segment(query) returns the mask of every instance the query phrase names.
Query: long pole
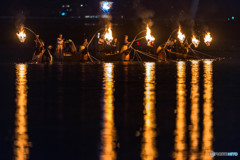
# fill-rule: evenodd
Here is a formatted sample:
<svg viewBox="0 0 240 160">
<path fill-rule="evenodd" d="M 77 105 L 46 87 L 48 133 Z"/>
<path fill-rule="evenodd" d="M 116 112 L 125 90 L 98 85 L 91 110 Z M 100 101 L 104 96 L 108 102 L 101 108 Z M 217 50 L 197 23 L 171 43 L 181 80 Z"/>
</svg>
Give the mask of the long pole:
<svg viewBox="0 0 240 160">
<path fill-rule="evenodd" d="M 24 30 L 25 29 L 29 31 L 35 35 L 36 37 L 37 34 L 35 32 L 28 28 L 24 26 Z"/>
<path fill-rule="evenodd" d="M 142 33 L 146 32 L 146 30 L 142 30 L 144 31 L 139 32 L 134 38 L 130 45 L 129 44 L 129 49 L 131 47 L 136 40 L 137 36 L 141 34 Z"/>
</svg>

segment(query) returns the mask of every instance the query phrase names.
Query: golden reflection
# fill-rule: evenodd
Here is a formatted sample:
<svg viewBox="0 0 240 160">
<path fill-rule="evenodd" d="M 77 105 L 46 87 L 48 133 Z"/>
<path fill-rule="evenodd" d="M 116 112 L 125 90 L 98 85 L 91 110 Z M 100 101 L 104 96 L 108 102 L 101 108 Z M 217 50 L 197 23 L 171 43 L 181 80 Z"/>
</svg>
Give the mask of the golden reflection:
<svg viewBox="0 0 240 160">
<path fill-rule="evenodd" d="M 27 130 L 27 83 L 27 65 L 25 64 L 17 64 L 16 67 L 16 95 L 16 112 L 15 131 L 14 150 L 14 154 L 15 160 L 24 160 L 28 159 L 29 151 L 29 146 Z"/>
<path fill-rule="evenodd" d="M 115 142 L 116 133 L 114 123 L 114 94 L 113 96 L 114 90 L 114 65 L 111 63 L 105 63 L 104 66 L 104 97 L 103 102 L 104 100 L 103 111 L 103 128 L 101 134 L 101 139 L 102 143 L 100 159 L 103 160 L 114 160 L 116 159 Z"/>
<path fill-rule="evenodd" d="M 212 78 L 212 61 L 210 60 L 205 60 L 204 63 L 204 92 L 203 99 L 204 97 L 203 112 L 203 126 L 202 149 L 202 159 L 205 160 L 209 160 L 213 158 L 210 156 L 210 152 L 214 149 L 212 148 L 213 134 L 213 129 L 212 110 L 213 112 L 212 103 L 213 105 L 212 98 L 213 85 Z"/>
<path fill-rule="evenodd" d="M 186 74 L 185 72 L 186 66 L 185 62 L 181 61 L 180 60 L 177 64 L 177 99 L 176 122 L 175 139 L 174 154 L 174 158 L 177 160 L 182 160 L 186 159 L 186 120 L 185 115 L 186 97 L 186 83 L 185 85 L 186 78 Z"/>
<path fill-rule="evenodd" d="M 145 94 L 144 103 L 144 107 L 145 105 L 144 112 L 144 123 L 142 148 L 141 155 L 142 159 L 147 160 L 152 160 L 156 159 L 158 155 L 157 153 L 155 141 L 156 135 L 156 128 L 155 102 L 155 63 L 145 63 L 145 89 L 144 96 Z"/>
<path fill-rule="evenodd" d="M 193 60 L 191 66 L 192 64 L 192 68 L 191 72 L 192 74 L 191 87 L 191 115 L 190 120 L 191 118 L 190 143 L 191 141 L 190 148 L 190 160 L 195 160 L 199 159 L 199 152 L 198 148 L 199 144 L 199 61 Z"/>
</svg>

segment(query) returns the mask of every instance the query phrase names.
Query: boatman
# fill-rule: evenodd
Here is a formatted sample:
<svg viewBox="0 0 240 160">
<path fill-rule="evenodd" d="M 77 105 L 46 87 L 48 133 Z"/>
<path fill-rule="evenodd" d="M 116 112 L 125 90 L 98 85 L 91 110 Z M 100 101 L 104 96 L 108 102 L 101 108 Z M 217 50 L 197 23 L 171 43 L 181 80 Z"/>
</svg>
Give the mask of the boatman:
<svg viewBox="0 0 240 160">
<path fill-rule="evenodd" d="M 34 40 L 35 44 L 35 53 L 33 54 L 38 55 L 41 51 L 43 46 L 42 45 L 42 40 L 40 40 L 39 35 L 36 35 L 36 39 Z"/>
<path fill-rule="evenodd" d="M 128 35 L 125 35 L 124 41 L 124 45 L 129 46 L 130 44 L 130 42 L 128 40 Z"/>
<path fill-rule="evenodd" d="M 98 41 L 97 51 L 98 50 L 100 52 L 104 50 L 105 40 L 104 39 L 104 35 L 101 35 Z"/>
<path fill-rule="evenodd" d="M 117 38 L 115 38 L 112 43 L 111 46 L 111 52 L 112 54 L 116 54 L 119 53 L 119 44 Z"/>
<path fill-rule="evenodd" d="M 153 41 L 147 42 L 147 52 L 151 54 L 155 54 L 155 40 L 151 40 Z"/>
<path fill-rule="evenodd" d="M 84 47 L 87 47 L 88 46 L 88 42 L 87 38 L 85 38 L 83 44 Z"/>
<path fill-rule="evenodd" d="M 57 52 L 59 55 L 63 55 L 63 49 L 64 41 L 63 36 L 61 33 L 57 39 Z"/>
</svg>

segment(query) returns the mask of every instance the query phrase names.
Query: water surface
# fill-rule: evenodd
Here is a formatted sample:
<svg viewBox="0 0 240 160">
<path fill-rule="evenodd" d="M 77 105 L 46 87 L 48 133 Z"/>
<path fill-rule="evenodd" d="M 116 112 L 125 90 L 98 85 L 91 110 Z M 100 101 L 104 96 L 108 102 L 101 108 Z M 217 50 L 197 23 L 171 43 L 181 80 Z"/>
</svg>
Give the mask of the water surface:
<svg viewBox="0 0 240 160">
<path fill-rule="evenodd" d="M 202 60 L 198 61 L 180 61 L 168 63 L 109 63 L 93 64 L 89 63 L 81 64 L 32 64 L 28 63 L 18 64 L 0 64 L 2 76 L 0 80 L 2 105 L 2 114 L 0 122 L 1 127 L 0 136 L 0 159 L 13 159 L 20 160 L 31 159 L 35 160 L 72 159 L 100 159 L 104 160 L 125 159 L 141 159 L 145 160 L 166 159 L 184 160 L 189 159 L 212 159 L 209 152 L 239 152 L 240 145 L 239 132 L 239 101 L 240 77 L 238 72 L 240 65 L 237 61 L 229 60 L 214 61 L 210 60 Z"/>
</svg>

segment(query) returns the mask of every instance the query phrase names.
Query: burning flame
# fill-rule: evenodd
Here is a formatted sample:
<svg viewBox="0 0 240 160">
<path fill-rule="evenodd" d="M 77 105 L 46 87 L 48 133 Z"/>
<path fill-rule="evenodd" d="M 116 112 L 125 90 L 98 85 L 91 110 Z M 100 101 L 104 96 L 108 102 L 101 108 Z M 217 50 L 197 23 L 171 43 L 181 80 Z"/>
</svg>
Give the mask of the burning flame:
<svg viewBox="0 0 240 160">
<path fill-rule="evenodd" d="M 112 33 L 111 24 L 108 29 L 107 29 L 104 37 L 106 41 L 110 43 L 111 41 L 112 43 L 113 38 Z"/>
<path fill-rule="evenodd" d="M 200 42 L 193 34 L 192 41 L 193 45 L 197 48 Z"/>
<path fill-rule="evenodd" d="M 181 31 L 181 26 L 179 26 L 178 37 L 180 42 L 183 43 L 185 38 L 185 36 Z"/>
<path fill-rule="evenodd" d="M 18 34 L 17 32 L 17 35 L 19 39 L 19 40 L 21 43 L 25 42 L 26 38 L 26 34 L 24 30 L 24 28 L 22 25 L 20 30 Z"/>
<path fill-rule="evenodd" d="M 148 43 L 148 44 L 153 41 L 156 39 L 151 35 L 151 31 L 149 27 L 148 28 L 148 24 L 147 26 L 146 39 Z"/>
<path fill-rule="evenodd" d="M 212 38 L 210 34 L 210 32 L 207 32 L 205 36 L 204 41 L 208 47 L 209 45 L 210 47 L 211 41 L 212 43 Z"/>
</svg>

